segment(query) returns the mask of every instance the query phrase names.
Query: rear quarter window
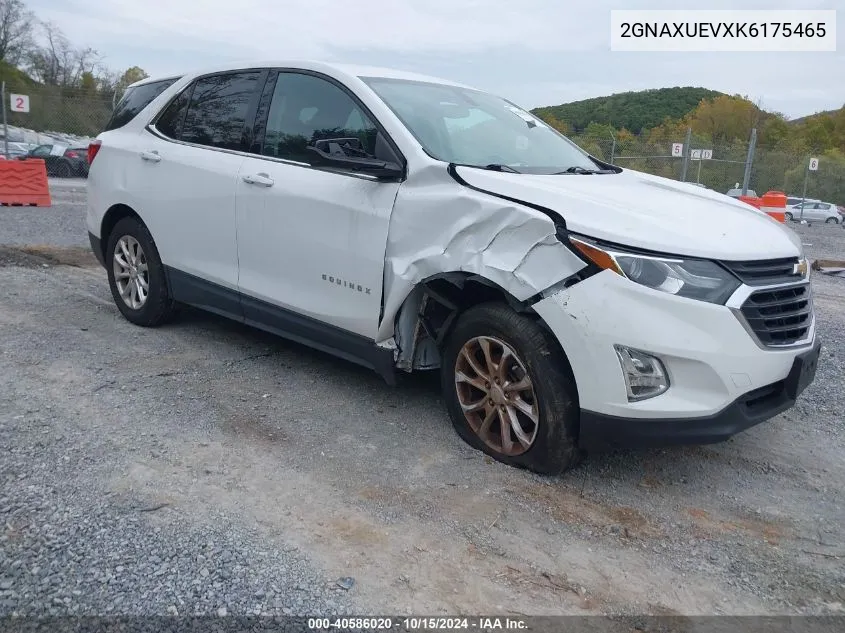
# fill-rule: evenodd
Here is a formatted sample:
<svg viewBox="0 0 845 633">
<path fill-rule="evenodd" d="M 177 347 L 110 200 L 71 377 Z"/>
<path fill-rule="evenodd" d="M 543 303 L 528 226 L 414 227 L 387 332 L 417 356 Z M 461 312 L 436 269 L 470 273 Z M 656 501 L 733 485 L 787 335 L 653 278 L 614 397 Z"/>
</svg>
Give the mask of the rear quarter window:
<svg viewBox="0 0 845 633">
<path fill-rule="evenodd" d="M 179 79 L 173 78 L 144 84 L 128 88 L 123 96 L 116 106 L 112 116 L 103 131 L 109 131 L 125 126 L 137 116 L 144 108 L 169 87 Z"/>
</svg>

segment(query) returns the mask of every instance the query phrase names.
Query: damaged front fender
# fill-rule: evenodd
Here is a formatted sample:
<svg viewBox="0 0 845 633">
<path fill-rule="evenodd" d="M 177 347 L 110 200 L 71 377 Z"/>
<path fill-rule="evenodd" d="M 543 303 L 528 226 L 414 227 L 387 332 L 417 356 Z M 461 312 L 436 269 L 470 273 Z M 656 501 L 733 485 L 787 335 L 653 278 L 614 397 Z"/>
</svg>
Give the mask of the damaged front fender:
<svg viewBox="0 0 845 633">
<path fill-rule="evenodd" d="M 398 312 L 415 287 L 425 280 L 444 273 L 459 272 L 478 276 L 489 281 L 520 302 L 525 301 L 577 274 L 587 265 L 560 239 L 566 225 L 551 212 L 545 212 L 527 203 L 506 198 L 462 184 L 459 172 L 453 167 L 448 171 L 437 165 L 420 170 L 400 186 L 391 218 L 385 257 L 384 308 L 379 330 L 379 342 L 393 337 Z"/>
</svg>

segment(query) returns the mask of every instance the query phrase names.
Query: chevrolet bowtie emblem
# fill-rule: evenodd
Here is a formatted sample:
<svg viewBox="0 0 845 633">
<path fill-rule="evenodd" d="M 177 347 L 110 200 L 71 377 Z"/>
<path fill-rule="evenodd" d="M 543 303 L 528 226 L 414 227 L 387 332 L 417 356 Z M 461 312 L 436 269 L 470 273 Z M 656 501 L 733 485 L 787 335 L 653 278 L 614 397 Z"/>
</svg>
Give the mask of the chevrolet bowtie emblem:
<svg viewBox="0 0 845 633">
<path fill-rule="evenodd" d="M 801 259 L 798 263 L 794 264 L 793 269 L 793 275 L 799 275 L 802 277 L 806 276 L 808 271 L 808 265 L 806 259 Z"/>
</svg>

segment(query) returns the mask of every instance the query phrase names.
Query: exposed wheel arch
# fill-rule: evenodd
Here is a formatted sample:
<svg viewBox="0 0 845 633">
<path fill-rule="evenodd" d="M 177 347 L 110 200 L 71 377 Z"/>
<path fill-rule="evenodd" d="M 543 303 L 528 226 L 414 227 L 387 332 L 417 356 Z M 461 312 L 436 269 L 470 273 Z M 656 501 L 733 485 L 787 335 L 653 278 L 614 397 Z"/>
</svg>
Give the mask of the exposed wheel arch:
<svg viewBox="0 0 845 633">
<path fill-rule="evenodd" d="M 136 219 L 146 226 L 146 224 L 137 212 L 126 204 L 114 204 L 106 212 L 101 222 L 100 231 L 100 246 L 104 259 L 105 257 L 109 236 L 117 223 L 124 218 L 131 217 Z"/>
<path fill-rule="evenodd" d="M 397 314 L 394 330 L 398 350 L 396 368 L 407 372 L 439 368 L 442 348 L 459 315 L 470 308 L 487 303 L 500 303 L 506 305 L 516 312 L 534 318 L 543 328 L 549 329 L 544 320 L 531 307 L 540 297 L 533 297 L 521 302 L 496 283 L 473 273 L 456 271 L 433 275 L 419 282 L 406 298 Z M 558 344 L 564 360 L 566 372 L 575 380 L 566 352 Z"/>
</svg>

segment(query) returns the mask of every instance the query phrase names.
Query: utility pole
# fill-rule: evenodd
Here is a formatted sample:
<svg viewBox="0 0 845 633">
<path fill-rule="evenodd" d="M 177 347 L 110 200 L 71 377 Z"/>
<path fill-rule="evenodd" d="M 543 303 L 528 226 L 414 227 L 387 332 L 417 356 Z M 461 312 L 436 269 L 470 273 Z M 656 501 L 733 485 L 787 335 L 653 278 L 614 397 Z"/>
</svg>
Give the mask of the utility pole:
<svg viewBox="0 0 845 633">
<path fill-rule="evenodd" d="M 0 89 L 0 99 L 2 99 L 3 122 L 4 136 L 4 154 L 7 160 L 9 156 L 8 143 L 8 131 L 6 109 L 6 83 L 4 80 Z"/>
<path fill-rule="evenodd" d="M 757 128 L 752 128 L 746 162 L 742 188 L 742 195 L 746 197 L 750 181 L 751 173 L 756 146 L 757 132 Z"/>
<path fill-rule="evenodd" d="M 612 138 L 612 145 L 610 157 L 610 164 L 613 164 L 615 156 L 616 139 L 612 129 L 611 127 L 610 133 Z"/>
<path fill-rule="evenodd" d="M 681 181 L 686 182 L 687 173 L 689 164 L 690 156 L 691 148 L 690 150 L 691 140 L 691 127 L 688 127 L 685 141 L 684 146 L 684 158 L 682 170 Z"/>
</svg>

